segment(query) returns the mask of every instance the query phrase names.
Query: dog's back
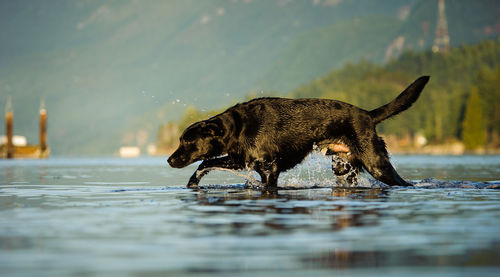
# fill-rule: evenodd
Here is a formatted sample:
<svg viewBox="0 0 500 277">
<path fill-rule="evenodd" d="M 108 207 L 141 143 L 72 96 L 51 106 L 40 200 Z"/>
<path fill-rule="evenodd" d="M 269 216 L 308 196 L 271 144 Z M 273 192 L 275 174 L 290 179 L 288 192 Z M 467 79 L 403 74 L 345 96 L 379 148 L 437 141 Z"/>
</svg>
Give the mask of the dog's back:
<svg viewBox="0 0 500 277">
<path fill-rule="evenodd" d="M 393 116 L 409 108 L 418 98 L 423 88 L 429 80 L 429 76 L 422 76 L 415 81 L 402 92 L 392 101 L 374 110 L 368 111 L 347 103 L 335 100 L 311 98 L 293 99 L 274 97 L 258 98 L 229 108 L 243 112 L 256 126 L 251 127 L 266 128 L 264 131 L 278 131 L 277 135 L 280 135 L 285 128 L 294 131 L 291 133 L 303 134 L 306 132 L 322 130 L 327 125 L 332 123 L 341 124 L 346 120 L 351 120 L 355 123 L 364 124 L 377 124 L 388 118 Z M 363 122 L 355 122 L 358 118 Z M 370 119 L 366 118 L 368 115 Z"/>
</svg>

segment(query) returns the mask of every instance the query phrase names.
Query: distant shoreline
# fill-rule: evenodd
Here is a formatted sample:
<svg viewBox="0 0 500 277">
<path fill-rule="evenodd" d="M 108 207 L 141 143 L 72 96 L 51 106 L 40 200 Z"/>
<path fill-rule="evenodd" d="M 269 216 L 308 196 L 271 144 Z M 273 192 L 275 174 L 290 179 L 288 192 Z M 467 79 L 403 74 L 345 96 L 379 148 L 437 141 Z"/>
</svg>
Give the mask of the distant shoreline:
<svg viewBox="0 0 500 277">
<path fill-rule="evenodd" d="M 392 154 L 403 155 L 453 155 L 457 156 L 464 155 L 500 155 L 500 148 L 484 148 L 473 150 L 467 150 L 460 144 L 437 144 L 435 145 L 427 145 L 420 148 L 406 148 L 396 147 L 392 148 L 389 144 L 388 149 Z"/>
</svg>

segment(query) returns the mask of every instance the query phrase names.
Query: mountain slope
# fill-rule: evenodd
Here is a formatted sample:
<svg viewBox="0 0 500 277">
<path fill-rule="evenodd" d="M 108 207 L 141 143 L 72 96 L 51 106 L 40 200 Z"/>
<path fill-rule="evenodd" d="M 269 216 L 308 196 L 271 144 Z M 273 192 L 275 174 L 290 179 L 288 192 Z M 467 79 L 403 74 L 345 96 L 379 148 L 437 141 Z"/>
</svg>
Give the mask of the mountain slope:
<svg viewBox="0 0 500 277">
<path fill-rule="evenodd" d="M 357 62 L 364 59 L 379 63 L 383 61 L 386 46 L 397 34 L 398 30 L 401 26 L 401 21 L 393 17 L 367 17 L 339 23 L 302 34 L 297 40 L 281 57 L 262 82 L 262 86 L 268 89 L 283 91 L 289 91 L 298 85 L 309 81 L 349 62 Z"/>
</svg>

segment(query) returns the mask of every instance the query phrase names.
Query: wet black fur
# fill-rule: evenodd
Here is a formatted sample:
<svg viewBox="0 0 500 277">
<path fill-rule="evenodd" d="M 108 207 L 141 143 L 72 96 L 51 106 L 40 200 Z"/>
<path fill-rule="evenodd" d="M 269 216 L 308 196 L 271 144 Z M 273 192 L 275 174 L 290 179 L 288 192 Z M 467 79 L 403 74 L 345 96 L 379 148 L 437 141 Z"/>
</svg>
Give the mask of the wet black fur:
<svg viewBox="0 0 500 277">
<path fill-rule="evenodd" d="M 306 99 L 260 98 L 236 105 L 209 119 L 192 124 L 181 135 L 179 148 L 169 157 L 168 162 L 172 167 L 181 168 L 197 161 L 203 161 L 188 182 L 188 187 L 196 187 L 202 177 L 212 169 L 222 168 L 238 170 L 247 169 L 256 171 L 261 177 L 262 182 L 266 187 L 271 189 L 277 186 L 279 174 L 297 165 L 313 150 L 314 144 L 322 147 L 332 143 L 342 143 L 350 149 L 350 154 L 343 153 L 339 155 L 353 166 L 355 172 L 365 169 L 376 179 L 392 186 L 405 186 L 410 185 L 402 179 L 391 165 L 384 141 L 377 134 L 375 126 L 382 121 L 409 108 L 417 99 L 430 77 L 424 75 L 414 82 L 393 101 L 372 111 L 367 111 L 347 103 L 326 99 Z M 344 165 L 334 166 L 331 167 L 336 175 L 342 175 L 348 173 Z"/>
</svg>

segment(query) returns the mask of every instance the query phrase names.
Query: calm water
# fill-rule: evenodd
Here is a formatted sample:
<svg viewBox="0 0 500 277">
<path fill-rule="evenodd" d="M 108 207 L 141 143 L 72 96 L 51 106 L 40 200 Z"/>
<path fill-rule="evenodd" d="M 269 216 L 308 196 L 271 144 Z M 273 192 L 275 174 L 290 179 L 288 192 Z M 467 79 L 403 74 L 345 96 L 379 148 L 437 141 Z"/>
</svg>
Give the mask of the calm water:
<svg viewBox="0 0 500 277">
<path fill-rule="evenodd" d="M 417 182 L 417 188 L 365 189 L 330 188 L 333 176 L 329 170 L 328 161 L 320 157 L 309 158 L 305 164 L 283 175 L 279 185 L 283 188 L 275 195 L 244 188 L 244 178 L 228 172 L 211 173 L 201 182 L 205 186 L 199 191 L 187 190 L 184 186 L 195 167 L 179 170 L 168 168 L 165 158 L 109 159 L 52 158 L 47 160 L 0 160 L 0 276 L 7 276 L 244 276 L 500 276 L 500 189 L 476 189 L 500 185 L 500 156 L 435 157 L 431 156 L 396 156 L 392 160 L 403 177 Z M 437 185 L 441 188 L 425 188 L 424 184 Z M 375 184 L 365 179 L 365 184 Z"/>
</svg>

